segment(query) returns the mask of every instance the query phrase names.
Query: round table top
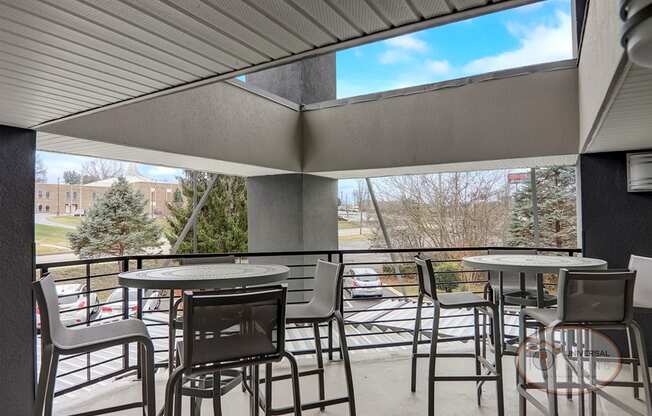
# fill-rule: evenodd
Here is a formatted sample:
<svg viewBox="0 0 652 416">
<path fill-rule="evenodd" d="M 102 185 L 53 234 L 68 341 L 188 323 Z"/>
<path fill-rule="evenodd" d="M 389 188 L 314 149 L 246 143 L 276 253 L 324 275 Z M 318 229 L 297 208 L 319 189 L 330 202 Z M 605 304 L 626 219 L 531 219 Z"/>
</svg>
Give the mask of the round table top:
<svg viewBox="0 0 652 416">
<path fill-rule="evenodd" d="M 485 255 L 464 257 L 462 260 L 463 265 L 470 268 L 497 271 L 510 271 L 540 273 L 559 273 L 560 269 L 578 270 L 579 269 L 607 269 L 607 262 L 599 259 L 583 257 L 561 256 L 537 255 L 498 254 L 496 255 Z"/>
<path fill-rule="evenodd" d="M 198 289 L 221 289 L 277 283 L 287 279 L 289 275 L 289 268 L 281 265 L 257 264 L 203 264 L 169 267 L 119 273 L 119 284 L 128 287 L 146 289 L 181 289 L 185 290 Z"/>
</svg>

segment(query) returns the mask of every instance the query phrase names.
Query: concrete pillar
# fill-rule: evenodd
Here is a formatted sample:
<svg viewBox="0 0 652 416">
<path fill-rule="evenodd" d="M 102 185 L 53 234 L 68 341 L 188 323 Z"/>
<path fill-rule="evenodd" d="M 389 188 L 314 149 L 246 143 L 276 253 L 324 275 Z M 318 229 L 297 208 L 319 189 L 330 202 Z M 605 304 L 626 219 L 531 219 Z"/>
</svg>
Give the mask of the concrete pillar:
<svg viewBox="0 0 652 416">
<path fill-rule="evenodd" d="M 31 415 L 34 398 L 35 366 L 35 344 L 33 314 L 33 301 L 31 285 L 34 271 L 34 201 L 35 131 L 5 126 L 0 126 L 0 210 L 3 214 L 0 220 L 0 407 L 0 413 L 4 415 Z"/>
<path fill-rule="evenodd" d="M 261 88 L 267 91 L 299 104 L 307 104 L 336 99 L 336 53 L 332 53 L 307 59 L 247 75 L 246 82 Z"/>
<path fill-rule="evenodd" d="M 310 175 L 297 174 L 254 177 L 247 178 L 248 236 L 248 248 L 250 252 L 261 252 L 334 250 L 338 248 L 337 231 L 337 180 Z M 307 265 L 316 263 L 318 256 L 276 256 L 268 258 L 251 258 L 249 262 L 269 262 L 279 264 Z M 291 277 L 313 276 L 313 269 L 309 267 L 297 267 L 292 269 Z M 310 298 L 310 292 L 293 292 L 289 294 L 289 301 L 301 301 Z M 290 290 L 312 287 L 308 280 L 294 280 L 290 286 Z"/>
</svg>

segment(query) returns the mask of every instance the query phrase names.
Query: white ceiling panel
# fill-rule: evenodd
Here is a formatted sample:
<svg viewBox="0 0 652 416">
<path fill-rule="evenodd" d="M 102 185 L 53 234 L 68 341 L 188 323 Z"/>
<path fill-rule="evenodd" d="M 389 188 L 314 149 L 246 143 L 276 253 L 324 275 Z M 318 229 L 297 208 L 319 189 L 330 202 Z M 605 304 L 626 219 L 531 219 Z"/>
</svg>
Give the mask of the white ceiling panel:
<svg viewBox="0 0 652 416">
<path fill-rule="evenodd" d="M 0 122 L 25 127 L 35 127 L 44 123 L 112 105 L 122 105 L 163 91 L 167 94 L 305 58 L 403 34 L 465 18 L 534 2 L 539 0 L 184 0 L 0 0 Z"/>
</svg>

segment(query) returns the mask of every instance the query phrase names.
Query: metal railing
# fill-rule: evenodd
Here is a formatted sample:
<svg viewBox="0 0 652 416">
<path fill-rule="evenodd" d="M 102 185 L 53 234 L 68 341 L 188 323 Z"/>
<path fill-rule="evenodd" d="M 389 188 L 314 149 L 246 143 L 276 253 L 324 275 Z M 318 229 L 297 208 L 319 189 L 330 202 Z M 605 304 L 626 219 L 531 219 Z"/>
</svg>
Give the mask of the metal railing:
<svg viewBox="0 0 652 416">
<path fill-rule="evenodd" d="M 485 254 L 489 249 L 518 250 L 523 248 L 511 247 L 464 247 L 451 248 L 377 249 L 209 254 L 143 255 L 80 260 L 36 264 L 37 278 L 47 273 L 53 275 L 57 284 L 78 284 L 79 291 L 62 294 L 59 298 L 74 297 L 79 301 L 75 306 L 62 308 L 61 315 L 68 326 L 87 326 L 134 317 L 145 321 L 155 344 L 157 365 L 165 366 L 167 362 L 168 344 L 168 312 L 170 297 L 168 293 L 137 290 L 125 288 L 118 285 L 117 276 L 119 272 L 175 265 L 182 258 L 200 257 L 235 256 L 237 262 L 262 262 L 284 264 L 292 270 L 287 282 L 289 303 L 306 303 L 311 296 L 314 267 L 318 259 L 343 263 L 345 267 L 343 314 L 345 318 L 349 350 L 361 350 L 383 348 L 406 348 L 411 346 L 418 287 L 414 273 L 412 257 L 418 254 L 431 255 L 436 264 L 458 264 L 437 272 L 457 276 L 439 285 L 440 290 L 464 290 L 482 293 L 488 276 L 486 271 L 463 270 L 459 264 L 464 255 Z M 138 370 L 136 347 L 115 347 L 105 352 L 79 354 L 60 358 L 56 396 L 67 394 Z M 472 314 L 464 310 L 441 317 L 440 331 L 444 334 L 452 333 L 441 341 L 464 341 L 472 338 Z M 297 326 L 288 326 L 286 345 L 295 354 L 314 354 L 312 328 Z M 365 289 L 380 289 L 381 297 L 352 297 L 360 287 L 355 286 L 351 270 L 362 267 L 373 269 L 375 273 L 355 273 L 359 277 L 379 277 L 379 285 L 365 285 Z M 338 344 L 331 324 L 320 327 L 322 341 L 328 345 L 324 350 L 332 360 Z M 579 253 L 578 249 L 536 248 L 540 253 L 572 256 Z M 401 260 L 392 260 L 391 255 Z"/>
</svg>

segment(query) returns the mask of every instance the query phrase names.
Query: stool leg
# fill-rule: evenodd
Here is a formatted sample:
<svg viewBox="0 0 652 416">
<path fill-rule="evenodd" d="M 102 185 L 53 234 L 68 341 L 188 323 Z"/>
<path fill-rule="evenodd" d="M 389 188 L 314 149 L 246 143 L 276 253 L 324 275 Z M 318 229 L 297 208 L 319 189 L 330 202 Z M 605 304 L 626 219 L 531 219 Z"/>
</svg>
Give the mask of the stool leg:
<svg viewBox="0 0 652 416">
<path fill-rule="evenodd" d="M 565 340 L 565 351 L 568 357 L 572 357 L 572 354 L 574 339 L 572 335 L 574 331 L 570 330 L 563 330 L 562 334 Z M 573 372 L 569 363 L 566 361 L 566 380 L 569 386 L 566 390 L 566 394 L 567 400 L 572 401 L 572 389 L 571 385 L 573 380 Z"/>
<path fill-rule="evenodd" d="M 322 351 L 321 342 L 321 338 L 320 331 L 318 323 L 313 323 L 313 327 L 315 347 L 316 356 L 317 360 L 317 364 L 319 371 L 318 378 L 319 400 L 325 400 L 324 373 L 324 367 Z M 319 410 L 324 411 L 325 407 L 321 406 Z"/>
<path fill-rule="evenodd" d="M 597 408 L 596 410 L 597 402 L 597 395 L 595 391 L 596 387 L 597 380 L 596 373 L 596 361 L 594 356 L 590 353 L 589 360 L 589 376 L 591 381 L 591 385 L 589 391 L 589 412 L 591 416 L 596 416 Z M 594 351 L 593 350 L 593 332 L 589 329 L 585 332 L 588 340 L 588 347 L 590 352 Z"/>
<path fill-rule="evenodd" d="M 413 337 L 412 349 L 411 376 L 411 392 L 415 392 L 416 390 L 417 357 L 418 349 L 418 345 L 420 337 L 422 311 L 423 299 L 423 294 L 420 292 L 417 301 L 417 305 L 415 323 Z"/>
<path fill-rule="evenodd" d="M 545 330 L 544 335 L 545 361 L 544 365 L 545 370 L 544 372 L 547 376 L 547 382 L 546 391 L 550 416 L 558 416 L 558 408 L 556 382 L 556 357 L 555 350 L 554 327 Z"/>
<path fill-rule="evenodd" d="M 272 364 L 267 362 L 265 369 L 265 411 L 266 415 L 271 415 L 272 403 L 272 390 L 273 384 L 272 379 L 273 375 Z"/>
<path fill-rule="evenodd" d="M 633 321 L 629 323 L 629 325 L 636 340 L 636 348 L 638 357 L 641 367 L 641 375 L 643 380 L 645 400 L 647 415 L 652 415 L 652 395 L 646 348 L 645 341 L 642 335 L 640 327 L 637 322 Z"/>
<path fill-rule="evenodd" d="M 527 381 L 526 374 L 528 349 L 527 344 L 527 332 L 525 314 L 525 310 L 521 310 L 519 317 L 519 333 L 520 345 L 518 358 L 517 381 L 517 385 L 522 386 L 525 390 Z M 526 416 L 527 410 L 527 401 L 524 395 L 519 393 L 519 416 Z"/>
<path fill-rule="evenodd" d="M 43 353 L 41 365 L 41 370 L 37 394 L 37 401 L 35 407 L 35 414 L 42 416 L 52 416 L 52 406 L 54 398 L 54 389 L 56 381 L 56 375 L 59 356 L 53 345 L 47 345 L 43 347 Z"/>
<path fill-rule="evenodd" d="M 347 390 L 349 402 L 349 412 L 350 416 L 356 416 L 356 411 L 353 380 L 350 360 L 345 330 L 344 320 L 339 311 L 334 314 L 339 330 L 340 345 L 344 363 L 347 382 Z"/>
<path fill-rule="evenodd" d="M 578 392 L 578 416 L 585 416 L 585 406 L 584 363 L 584 342 L 583 331 L 580 329 L 576 330 L 577 348 L 578 377 Z"/>
<path fill-rule="evenodd" d="M 222 416 L 221 405 L 221 373 L 216 371 L 213 375 L 213 410 L 214 416 Z"/>
<path fill-rule="evenodd" d="M 259 366 L 254 364 L 251 371 L 252 375 L 251 384 L 252 382 L 252 392 L 250 398 L 250 405 L 251 407 L 250 412 L 251 416 L 259 416 L 260 412 L 259 402 L 260 398 L 260 389 Z"/>
<path fill-rule="evenodd" d="M 631 367 L 632 375 L 632 379 L 635 383 L 639 381 L 638 368 L 638 362 L 637 358 L 638 356 L 637 351 L 635 354 L 634 347 L 632 341 L 632 332 L 630 328 L 627 328 L 626 330 L 628 346 L 628 350 L 630 359 L 632 359 Z M 634 399 L 638 399 L 640 397 L 639 388 L 634 386 L 633 393 Z"/>
<path fill-rule="evenodd" d="M 143 344 L 143 352 L 142 356 L 144 363 L 143 379 L 142 382 L 144 385 L 145 389 L 147 416 L 156 416 L 155 380 L 155 354 L 154 352 L 155 348 L 152 342 Z"/>
<path fill-rule="evenodd" d="M 201 404 L 202 402 L 201 398 L 200 398 L 192 396 L 190 398 L 190 415 L 193 416 L 200 416 L 201 412 Z"/>
<path fill-rule="evenodd" d="M 301 416 L 301 405 L 300 392 L 299 373 L 298 366 L 296 360 L 292 354 L 285 352 L 284 355 L 288 360 L 290 362 L 292 381 L 293 403 L 295 416 Z"/>
<path fill-rule="evenodd" d="M 475 370 L 475 374 L 479 376 L 482 374 L 482 370 L 480 362 L 478 358 L 480 355 L 480 346 L 479 321 L 479 316 L 477 308 L 473 308 L 474 324 L 474 338 Z M 479 379 L 476 383 L 476 392 L 477 406 L 481 406 L 482 385 Z"/>
<path fill-rule="evenodd" d="M 430 347 L 429 358 L 428 383 L 428 416 L 434 416 L 435 406 L 435 384 L 436 362 L 438 335 L 440 311 L 439 306 L 437 302 L 433 302 L 433 317 L 431 341 Z"/>
<path fill-rule="evenodd" d="M 170 376 L 166 385 L 165 398 L 165 416 L 170 416 L 174 414 L 173 411 L 176 412 L 176 402 L 180 401 L 180 396 L 177 396 L 177 390 L 180 385 L 182 377 L 182 373 L 183 369 L 179 367 L 173 371 L 173 372 Z"/>
<path fill-rule="evenodd" d="M 497 406 L 497 410 L 498 416 L 504 416 L 504 404 L 503 381 L 502 358 L 503 350 L 501 342 L 495 342 L 495 347 L 494 351 L 495 359 L 496 382 Z M 492 315 L 498 313 L 498 310 L 494 307 L 492 310 Z M 494 329 L 494 336 L 498 336 L 500 332 Z M 497 325 L 499 323 L 498 319 L 494 319 L 494 325 Z"/>
</svg>

